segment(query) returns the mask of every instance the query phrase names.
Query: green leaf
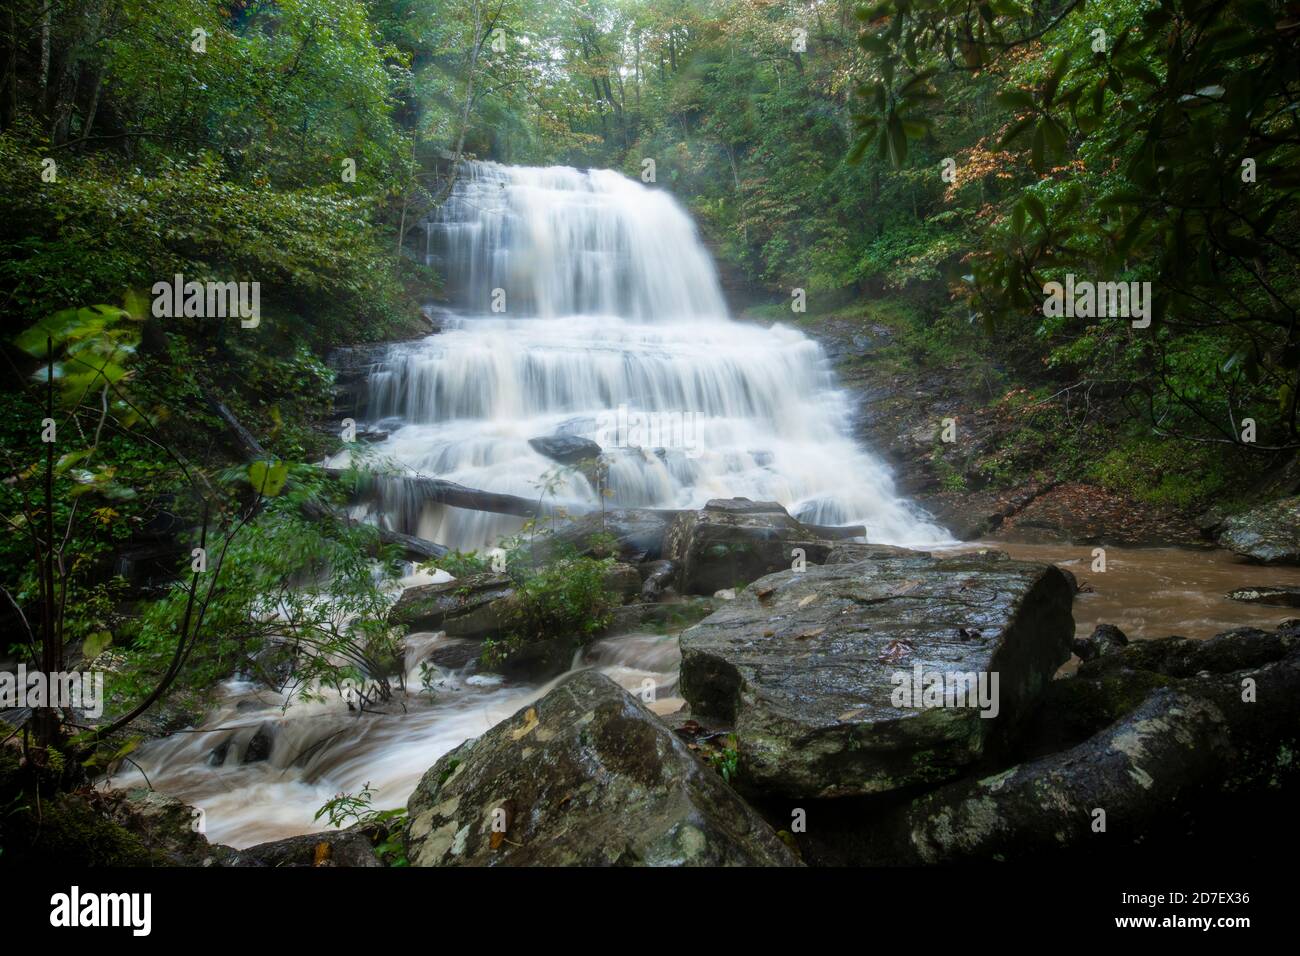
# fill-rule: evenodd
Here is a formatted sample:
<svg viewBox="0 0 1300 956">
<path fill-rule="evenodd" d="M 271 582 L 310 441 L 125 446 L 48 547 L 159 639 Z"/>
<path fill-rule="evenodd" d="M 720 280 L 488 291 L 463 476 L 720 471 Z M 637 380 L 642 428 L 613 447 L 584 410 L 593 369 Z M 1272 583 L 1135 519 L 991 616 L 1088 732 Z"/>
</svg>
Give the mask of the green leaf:
<svg viewBox="0 0 1300 956">
<path fill-rule="evenodd" d="M 1066 132 L 1063 126 L 1052 117 L 1046 117 L 1044 126 L 1046 143 L 1053 156 L 1060 156 L 1065 152 L 1066 144 Z"/>
<path fill-rule="evenodd" d="M 906 159 L 907 151 L 907 136 L 902 121 L 895 111 L 891 111 L 888 120 L 887 132 L 890 158 L 892 164 L 897 168 L 902 166 Z"/>
<path fill-rule="evenodd" d="M 1000 145 L 1005 146 L 1023 134 L 1034 124 L 1035 118 L 1031 115 L 1017 122 L 1010 127 L 1002 137 L 1000 141 Z"/>
<path fill-rule="evenodd" d="M 1017 88 L 1006 88 L 998 92 L 995 96 L 996 101 L 1009 109 L 1017 110 L 1034 108 L 1034 100 L 1030 92 Z"/>
<path fill-rule="evenodd" d="M 1051 106 L 1061 81 L 1065 76 L 1071 56 L 1071 51 L 1067 48 L 1059 53 L 1053 62 L 1051 72 L 1043 88 L 1043 101 L 1045 106 Z"/>
<path fill-rule="evenodd" d="M 276 461 L 263 461 L 259 460 L 251 463 L 248 467 L 248 477 L 253 488 L 263 495 L 269 497 L 277 496 L 283 488 L 288 478 L 288 466 L 282 462 Z"/>
<path fill-rule="evenodd" d="M 1046 229 L 1047 223 L 1047 217 L 1046 210 L 1041 200 L 1035 195 L 1031 193 L 1026 193 L 1023 197 L 1023 202 L 1028 213 L 1041 225 Z"/>
<path fill-rule="evenodd" d="M 1034 170 L 1040 173 L 1046 169 L 1044 160 L 1046 137 L 1044 129 L 1045 121 L 1041 119 L 1036 126 L 1032 142 L 1031 153 L 1031 164 Z"/>
<path fill-rule="evenodd" d="M 93 660 L 106 650 L 112 644 L 112 634 L 108 631 L 98 631 L 85 638 L 82 651 L 84 660 L 89 661 Z"/>
<path fill-rule="evenodd" d="M 99 332 L 110 322 L 126 314 L 122 310 L 111 306 L 98 305 L 89 307 L 63 310 L 41 320 L 18 336 L 14 343 L 25 352 L 39 358 L 46 358 L 47 341 L 51 341 L 56 349 L 70 341 L 74 341 Z"/>
</svg>

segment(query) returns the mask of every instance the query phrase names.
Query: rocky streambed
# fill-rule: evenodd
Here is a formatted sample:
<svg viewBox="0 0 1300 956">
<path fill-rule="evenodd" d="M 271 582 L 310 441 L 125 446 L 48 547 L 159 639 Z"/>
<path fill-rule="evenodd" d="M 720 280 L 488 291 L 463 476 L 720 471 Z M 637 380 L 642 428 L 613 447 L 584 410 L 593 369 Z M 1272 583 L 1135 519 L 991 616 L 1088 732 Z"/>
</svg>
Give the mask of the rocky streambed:
<svg viewBox="0 0 1300 956">
<path fill-rule="evenodd" d="M 372 865 L 375 843 L 397 844 L 412 865 L 811 865 L 1120 859 L 1149 845 L 1180 846 L 1192 835 L 1220 846 L 1280 795 L 1293 793 L 1300 710 L 1300 619 L 1203 638 L 1130 639 L 1112 626 L 1081 634 L 1072 613 L 1080 578 L 1047 562 L 1016 560 L 999 551 L 939 555 L 823 537 L 772 504 L 726 499 L 692 512 L 606 514 L 601 546 L 618 554 L 608 583 L 624 600 L 597 657 L 568 645 L 528 652 L 511 671 L 528 695 L 425 766 L 397 824 L 370 823 L 236 849 L 165 836 L 185 814 L 159 795 L 123 799 L 122 820 L 180 861 L 235 865 Z M 509 580 L 490 574 L 409 588 L 395 611 L 437 674 L 465 681 L 479 669 L 475 652 L 499 625 L 512 597 Z M 648 627 L 677 636 L 681 666 L 660 659 L 657 672 L 634 666 Z M 571 546 L 584 542 L 589 516 L 556 531 Z M 413 715 L 406 727 L 434 726 Z"/>
</svg>

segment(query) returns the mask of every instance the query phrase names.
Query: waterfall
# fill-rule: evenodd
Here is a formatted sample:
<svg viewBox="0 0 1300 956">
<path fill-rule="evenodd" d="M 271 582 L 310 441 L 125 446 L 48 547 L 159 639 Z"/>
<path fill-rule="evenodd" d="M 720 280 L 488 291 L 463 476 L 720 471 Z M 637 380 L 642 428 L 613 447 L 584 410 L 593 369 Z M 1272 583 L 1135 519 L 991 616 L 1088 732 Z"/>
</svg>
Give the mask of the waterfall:
<svg viewBox="0 0 1300 956">
<path fill-rule="evenodd" d="M 512 167 L 474 162 L 428 226 L 429 258 L 445 277 L 455 312 L 443 331 L 418 342 L 395 345 L 370 380 L 369 416 L 389 434 L 371 452 L 389 466 L 478 488 L 536 498 L 542 491 L 570 507 L 600 507 L 601 496 L 591 474 L 577 467 L 565 470 L 531 446 L 530 439 L 561 435 L 594 440 L 607 470 L 606 507 L 697 508 L 710 498 L 739 496 L 780 502 L 801 519 L 820 524 L 864 524 L 871 541 L 929 545 L 949 538 L 896 494 L 886 465 L 852 440 L 849 397 L 838 388 L 820 345 L 796 329 L 780 324 L 767 328 L 729 318 L 714 268 L 690 218 L 672 196 L 611 171 Z M 383 498 L 381 521 L 462 550 L 483 547 L 519 529 L 519 520 L 405 499 L 406 486 L 394 483 Z"/>
</svg>

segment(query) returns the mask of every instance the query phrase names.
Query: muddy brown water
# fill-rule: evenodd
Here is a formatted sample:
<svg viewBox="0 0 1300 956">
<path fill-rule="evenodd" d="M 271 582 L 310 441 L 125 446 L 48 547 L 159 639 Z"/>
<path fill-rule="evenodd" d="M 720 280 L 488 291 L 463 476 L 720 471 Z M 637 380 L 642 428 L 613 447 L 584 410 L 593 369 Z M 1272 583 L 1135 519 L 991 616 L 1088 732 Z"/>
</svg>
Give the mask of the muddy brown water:
<svg viewBox="0 0 1300 956">
<path fill-rule="evenodd" d="M 977 545 L 1006 551 L 1012 558 L 1053 563 L 1072 572 L 1085 590 L 1075 596 L 1074 609 L 1077 636 L 1087 637 L 1098 623 L 1115 624 L 1132 639 L 1148 639 L 1172 635 L 1203 639 L 1234 627 L 1251 626 L 1274 628 L 1283 620 L 1300 617 L 1300 609 L 1243 603 L 1226 598 L 1228 591 L 1249 586 L 1281 585 L 1300 586 L 1300 568 L 1252 565 L 1225 550 L 1196 550 L 1180 548 L 1105 548 L 1106 571 L 1094 572 L 1094 546 L 1013 543 L 992 540 Z"/>
</svg>

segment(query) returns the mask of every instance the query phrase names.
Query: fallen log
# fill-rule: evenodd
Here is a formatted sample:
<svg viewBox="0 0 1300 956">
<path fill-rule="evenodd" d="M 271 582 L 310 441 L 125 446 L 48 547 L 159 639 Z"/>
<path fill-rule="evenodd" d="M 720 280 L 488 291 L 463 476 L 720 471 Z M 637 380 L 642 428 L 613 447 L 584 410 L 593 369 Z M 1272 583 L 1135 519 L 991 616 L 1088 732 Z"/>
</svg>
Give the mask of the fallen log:
<svg viewBox="0 0 1300 956">
<path fill-rule="evenodd" d="M 220 402 L 210 390 L 204 388 L 204 397 L 214 412 L 224 422 L 246 461 L 251 462 L 273 458 L 252 433 L 248 431 L 224 403 Z M 398 546 L 407 560 L 419 562 L 443 557 L 451 551 L 445 546 L 411 535 L 378 527 L 379 542 Z M 354 525 L 359 523 L 322 502 L 309 500 L 301 506 L 302 512 L 311 519 L 340 521 L 345 524 Z M 345 474 L 338 469 L 324 469 L 334 477 Z"/>
<path fill-rule="evenodd" d="M 364 492 L 385 482 L 404 485 L 416 492 L 426 501 L 473 510 L 522 517 L 568 513 L 581 513 L 587 510 L 586 506 L 552 504 L 505 493 L 485 491 L 466 487 L 444 479 L 404 474 L 381 474 L 329 467 L 323 470 L 329 477 L 352 483 L 357 492 Z"/>
<path fill-rule="evenodd" d="M 443 557 L 450 553 L 450 549 L 434 542 L 411 535 L 381 527 L 377 527 L 378 540 L 384 545 L 396 545 L 406 559 L 417 563 Z M 316 519 L 330 519 L 352 526 L 363 524 L 339 511 L 315 501 L 304 502 L 301 510 L 309 517 Z"/>
</svg>

